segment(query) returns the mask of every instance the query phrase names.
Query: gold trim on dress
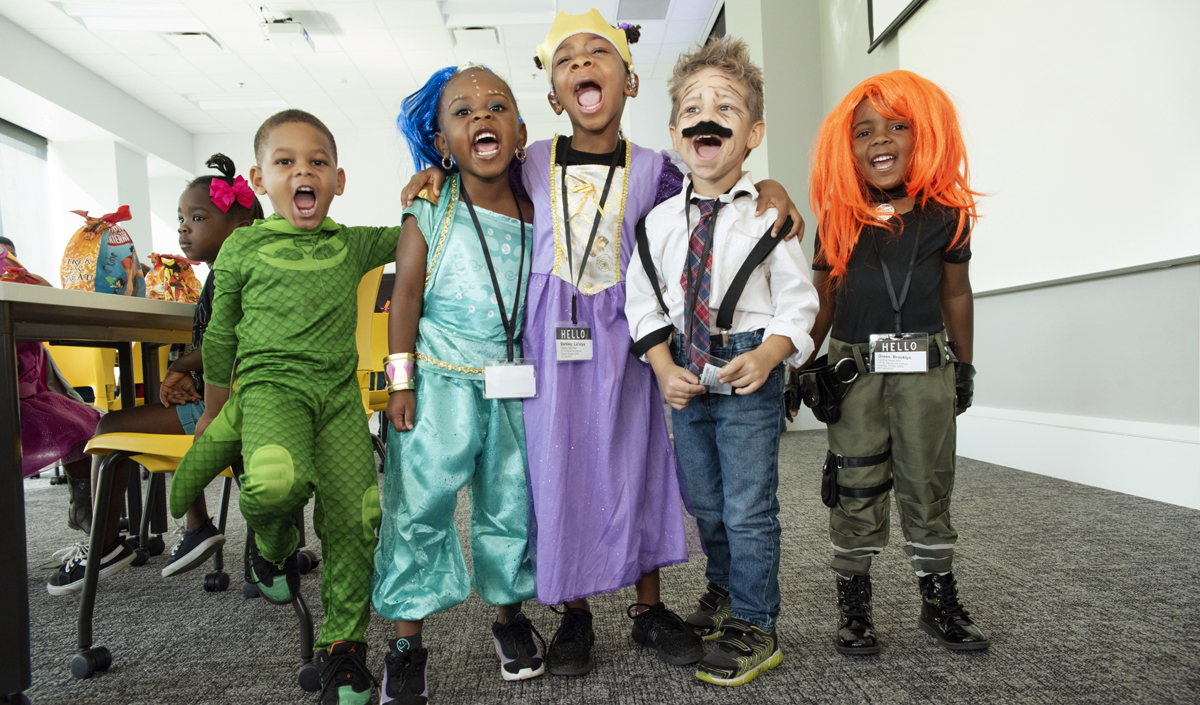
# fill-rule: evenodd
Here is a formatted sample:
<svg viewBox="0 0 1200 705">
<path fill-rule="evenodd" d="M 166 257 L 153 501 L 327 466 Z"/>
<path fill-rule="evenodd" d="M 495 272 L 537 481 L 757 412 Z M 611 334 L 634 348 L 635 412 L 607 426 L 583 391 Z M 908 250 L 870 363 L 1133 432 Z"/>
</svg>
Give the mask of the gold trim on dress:
<svg viewBox="0 0 1200 705">
<path fill-rule="evenodd" d="M 429 363 L 447 370 L 468 374 L 483 374 L 484 368 L 467 367 L 445 362 L 419 352 L 416 352 L 417 361 Z"/>
<path fill-rule="evenodd" d="M 556 277 L 561 266 L 566 260 L 562 227 L 560 220 L 561 206 L 561 198 L 566 197 L 561 191 L 561 175 L 557 161 L 557 148 L 559 135 L 555 134 L 551 144 L 550 157 L 550 190 L 555 248 L 555 256 L 553 270 Z M 631 142 L 627 139 L 623 140 L 626 150 L 622 179 L 622 188 L 614 236 L 614 251 L 616 260 L 613 285 L 621 283 L 621 273 L 620 268 L 621 250 L 620 239 L 631 172 Z M 582 282 L 579 291 L 585 295 L 593 295 L 603 290 L 588 282 Z M 589 193 L 585 195 L 585 199 L 589 196 L 599 205 L 594 186 Z M 572 188 L 577 192 L 586 192 L 588 189 Z M 607 215 L 601 210 L 598 217 Z M 575 284 L 573 280 L 568 279 L 569 283 Z"/>
<path fill-rule="evenodd" d="M 444 245 L 447 237 L 448 231 L 452 222 L 455 208 L 457 203 L 458 187 L 458 176 L 454 174 L 450 196 L 451 201 L 448 207 L 444 222 L 434 254 L 429 266 L 425 280 L 425 289 L 428 290 L 431 278 Z"/>
</svg>

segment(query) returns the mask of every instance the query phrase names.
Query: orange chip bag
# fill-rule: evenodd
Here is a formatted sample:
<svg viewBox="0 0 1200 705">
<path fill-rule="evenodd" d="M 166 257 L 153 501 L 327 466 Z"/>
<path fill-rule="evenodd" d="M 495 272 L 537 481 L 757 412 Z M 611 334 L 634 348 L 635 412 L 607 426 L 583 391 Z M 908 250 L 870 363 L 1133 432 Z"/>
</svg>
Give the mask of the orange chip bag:
<svg viewBox="0 0 1200 705">
<path fill-rule="evenodd" d="M 74 233 L 65 249 L 60 269 L 63 288 L 140 297 L 145 297 L 145 285 L 131 235 L 116 223 L 132 219 L 128 206 L 121 206 L 118 211 L 97 218 L 88 216 L 87 211 L 71 211 L 84 217 L 87 222 Z"/>
<path fill-rule="evenodd" d="M 189 303 L 196 303 L 200 297 L 201 285 L 192 267 L 193 262 L 179 255 L 162 255 L 150 253 L 151 269 L 146 276 L 146 293 L 148 298 L 162 300 Z"/>
</svg>

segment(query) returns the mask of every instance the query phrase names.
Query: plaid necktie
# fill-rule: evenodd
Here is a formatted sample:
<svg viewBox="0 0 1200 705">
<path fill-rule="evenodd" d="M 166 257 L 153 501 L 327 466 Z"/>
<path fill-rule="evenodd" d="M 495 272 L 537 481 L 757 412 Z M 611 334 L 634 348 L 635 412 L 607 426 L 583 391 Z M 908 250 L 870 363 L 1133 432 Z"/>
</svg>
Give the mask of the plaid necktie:
<svg viewBox="0 0 1200 705">
<path fill-rule="evenodd" d="M 688 357 L 697 370 L 702 369 L 708 361 L 710 346 L 710 321 L 709 308 L 710 284 L 712 265 L 712 252 L 710 247 L 703 274 L 699 282 L 694 311 L 690 321 L 686 323 L 691 327 L 688 336 L 691 346 L 688 351 Z M 705 242 L 714 223 L 718 210 L 725 204 L 717 199 L 699 199 L 696 204 L 700 212 L 699 220 L 690 237 L 689 247 L 688 268 L 681 277 L 681 284 L 686 296 L 688 292 L 689 272 L 690 278 L 694 283 L 699 273 L 699 268 Z"/>
</svg>

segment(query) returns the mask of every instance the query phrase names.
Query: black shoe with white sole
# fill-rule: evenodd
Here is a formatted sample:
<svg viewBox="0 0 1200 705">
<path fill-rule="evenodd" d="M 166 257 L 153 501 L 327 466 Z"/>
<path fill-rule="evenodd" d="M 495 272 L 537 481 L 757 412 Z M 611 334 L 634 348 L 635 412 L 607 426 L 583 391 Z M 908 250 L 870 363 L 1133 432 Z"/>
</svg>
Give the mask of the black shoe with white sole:
<svg viewBox="0 0 1200 705">
<path fill-rule="evenodd" d="M 57 596 L 79 592 L 83 586 L 88 557 L 88 545 L 79 543 L 72 546 L 65 562 L 50 578 L 47 583 L 47 589 L 50 595 Z M 118 539 L 116 543 L 103 552 L 100 565 L 99 578 L 103 579 L 123 570 L 131 564 L 137 555 L 123 540 Z"/>
<path fill-rule="evenodd" d="M 523 612 L 508 615 L 506 624 L 494 623 L 492 629 L 497 654 L 501 662 L 501 676 L 506 681 L 513 681 L 529 679 L 542 675 L 545 669 L 544 664 L 543 650 L 534 639 L 535 635 L 544 645 L 544 640 Z"/>
<path fill-rule="evenodd" d="M 182 539 L 173 547 L 164 567 L 161 572 L 163 577 L 168 577 L 189 571 L 200 566 L 225 543 L 225 536 L 217 530 L 210 519 L 206 524 L 196 530 L 184 533 Z"/>
</svg>

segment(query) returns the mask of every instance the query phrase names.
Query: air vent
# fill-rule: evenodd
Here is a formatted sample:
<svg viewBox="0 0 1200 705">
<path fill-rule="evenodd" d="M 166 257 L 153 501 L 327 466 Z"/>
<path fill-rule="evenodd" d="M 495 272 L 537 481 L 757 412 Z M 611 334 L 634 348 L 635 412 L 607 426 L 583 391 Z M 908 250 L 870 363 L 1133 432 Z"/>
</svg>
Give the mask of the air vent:
<svg viewBox="0 0 1200 705">
<path fill-rule="evenodd" d="M 458 48 L 467 50 L 494 48 L 500 45 L 498 30 L 494 27 L 460 27 L 452 30 L 455 43 Z"/>
<path fill-rule="evenodd" d="M 223 53 L 223 47 L 212 35 L 206 32 L 172 32 L 163 35 L 165 39 L 182 53 L 188 55 L 199 55 Z"/>
<path fill-rule="evenodd" d="M 670 4 L 670 0 L 620 0 L 617 16 L 618 21 L 649 20 L 662 20 L 666 19 Z"/>
</svg>

